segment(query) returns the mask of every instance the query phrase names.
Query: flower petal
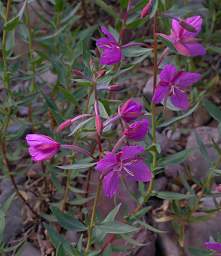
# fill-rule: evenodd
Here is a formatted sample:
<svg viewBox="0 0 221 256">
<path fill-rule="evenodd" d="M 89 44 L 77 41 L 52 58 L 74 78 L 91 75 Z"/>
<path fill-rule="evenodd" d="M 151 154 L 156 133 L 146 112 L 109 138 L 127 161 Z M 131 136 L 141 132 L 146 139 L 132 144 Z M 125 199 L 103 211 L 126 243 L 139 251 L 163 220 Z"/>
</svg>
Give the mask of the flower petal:
<svg viewBox="0 0 221 256">
<path fill-rule="evenodd" d="M 215 242 L 207 242 L 203 244 L 205 245 L 205 247 L 210 250 L 213 250 L 217 252 L 221 252 L 221 243 Z"/>
<path fill-rule="evenodd" d="M 130 160 L 136 158 L 137 156 L 138 155 L 144 152 L 144 150 L 145 150 L 143 146 L 126 146 L 122 148 L 121 155 L 121 160 Z"/>
<path fill-rule="evenodd" d="M 202 56 L 206 54 L 206 50 L 203 46 L 203 45 L 199 43 L 194 42 L 192 43 L 185 43 L 184 46 L 188 49 L 189 55 L 190 56 Z"/>
<path fill-rule="evenodd" d="M 185 110 L 189 108 L 189 104 L 188 97 L 186 93 L 181 91 L 182 90 L 174 89 L 174 95 L 171 96 L 171 101 L 175 107 L 176 106 L 178 108 Z"/>
<path fill-rule="evenodd" d="M 106 172 L 110 171 L 115 167 L 113 166 L 117 165 L 117 158 L 115 154 L 111 152 L 107 152 L 105 156 L 100 160 L 97 162 L 96 169 L 98 171 L 106 173 Z"/>
<path fill-rule="evenodd" d="M 118 188 L 119 182 L 119 178 L 118 173 L 113 171 L 114 172 L 111 172 L 104 177 L 103 182 L 103 190 L 105 195 L 110 198 L 114 196 L 116 193 Z"/>
<path fill-rule="evenodd" d="M 58 143 L 54 140 L 48 136 L 47 136 L 40 134 L 27 134 L 26 137 L 27 144 L 30 146 L 33 146 L 41 144 L 60 144 Z"/>
<path fill-rule="evenodd" d="M 102 49 L 106 49 L 110 47 L 109 44 L 110 44 L 110 40 L 107 38 L 99 38 L 101 39 L 97 39 L 96 42 L 96 46 Z"/>
<path fill-rule="evenodd" d="M 152 101 L 156 104 L 160 103 L 161 102 L 166 98 L 169 93 L 170 88 L 168 84 L 161 82 L 160 82 L 156 88 L 154 94 L 152 98 Z"/>
<path fill-rule="evenodd" d="M 174 82 L 174 84 L 180 87 L 181 88 L 185 88 L 197 82 L 201 79 L 201 75 L 198 73 L 191 72 L 187 72 L 181 71 L 177 77 Z"/>
<path fill-rule="evenodd" d="M 133 123 L 124 131 L 124 135 L 128 138 L 134 140 L 138 140 L 136 141 L 142 140 L 144 139 L 148 131 L 149 124 L 147 119 L 144 119 L 137 121 Z"/>
<path fill-rule="evenodd" d="M 173 36 L 177 38 L 179 37 L 181 32 L 183 28 L 182 27 L 177 19 L 180 19 L 178 18 L 176 19 L 172 19 L 172 24 L 171 35 L 175 35 Z"/>
<path fill-rule="evenodd" d="M 101 32 L 105 35 L 106 35 L 108 39 L 112 41 L 117 43 L 116 39 L 114 37 L 105 26 L 101 26 Z"/>
<path fill-rule="evenodd" d="M 114 46 L 114 45 L 110 48 L 105 48 L 102 53 L 100 60 L 100 64 L 103 65 L 112 65 L 120 62 L 122 57 L 122 55 L 121 50 L 119 46 Z"/>
<path fill-rule="evenodd" d="M 59 150 L 55 150 L 55 149 L 49 152 L 45 153 L 46 152 L 42 152 L 38 150 L 37 151 L 35 147 L 29 147 L 28 152 L 29 150 L 29 154 L 31 155 L 33 161 L 42 161 L 51 159 L 57 152 Z"/>
<path fill-rule="evenodd" d="M 163 69 L 160 73 L 160 79 L 161 81 L 169 83 L 173 78 L 175 75 L 177 71 L 175 66 L 170 64 L 166 64 L 168 65 L 165 65 Z"/>
<path fill-rule="evenodd" d="M 196 31 L 197 32 L 191 32 L 183 28 L 184 30 L 183 34 L 181 34 L 185 37 L 194 37 L 198 35 L 201 30 L 202 25 L 202 21 L 203 21 L 201 16 L 192 16 L 194 17 L 190 17 L 186 19 L 185 20 L 185 21 L 187 24 L 192 26 Z"/>
<path fill-rule="evenodd" d="M 128 165 L 127 168 L 134 176 L 131 177 L 134 179 L 134 180 L 139 181 L 147 182 L 151 180 L 153 176 L 152 173 L 150 169 L 145 163 L 142 159 L 137 159 L 139 160 L 132 161 L 131 164 Z"/>
<path fill-rule="evenodd" d="M 206 54 L 206 50 L 205 49 L 200 43 L 192 42 L 186 43 L 178 42 L 174 44 L 174 46 L 178 52 L 182 55 L 187 56 L 202 56 Z"/>
</svg>

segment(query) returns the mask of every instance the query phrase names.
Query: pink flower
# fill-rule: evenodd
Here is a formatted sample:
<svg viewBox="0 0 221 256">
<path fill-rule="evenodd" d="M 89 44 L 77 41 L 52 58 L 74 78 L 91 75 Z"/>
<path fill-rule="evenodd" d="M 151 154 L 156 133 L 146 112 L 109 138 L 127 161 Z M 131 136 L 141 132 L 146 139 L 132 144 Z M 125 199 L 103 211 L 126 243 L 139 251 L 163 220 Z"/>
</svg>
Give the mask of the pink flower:
<svg viewBox="0 0 221 256">
<path fill-rule="evenodd" d="M 134 120 L 139 117 L 139 116 L 143 114 L 142 109 L 143 111 L 143 106 L 138 102 L 132 99 L 128 99 L 124 104 L 119 107 L 118 112 L 120 116 L 125 122 L 129 122 Z"/>
<path fill-rule="evenodd" d="M 106 37 L 101 38 L 97 40 L 96 41 L 96 46 L 102 49 L 102 52 L 100 60 L 100 64 L 103 65 L 112 65 L 120 62 L 122 57 L 121 48 L 120 46 L 114 37 L 108 30 L 106 27 L 102 26 L 101 29 L 102 32 Z"/>
<path fill-rule="evenodd" d="M 148 131 L 148 125 L 149 127 L 148 121 L 147 119 L 143 119 L 138 121 L 137 121 L 131 124 L 124 132 L 124 134 L 127 138 L 138 141 L 144 139 Z"/>
<path fill-rule="evenodd" d="M 60 144 L 51 138 L 47 136 L 39 134 L 29 134 L 26 136 L 26 140 L 29 147 L 29 153 L 31 156 L 33 161 L 42 161 L 51 159 L 59 150 L 60 148 Z"/>
<path fill-rule="evenodd" d="M 194 56 L 205 55 L 206 51 L 204 47 L 199 43 L 196 37 L 199 33 L 201 30 L 202 23 L 202 19 L 201 16 L 194 16 L 184 20 L 183 23 L 192 26 L 195 30 L 195 32 L 191 32 L 180 25 L 179 18 L 177 18 L 172 20 L 172 25 L 171 34 L 167 35 L 160 33 L 158 34 L 161 36 L 165 39 L 171 42 L 179 53 L 182 55 L 187 56 Z"/>
<path fill-rule="evenodd" d="M 206 242 L 204 243 L 205 247 L 209 250 L 212 250 L 215 254 L 217 256 L 221 256 L 221 243 L 215 242 Z"/>
<path fill-rule="evenodd" d="M 117 153 L 111 152 L 107 152 L 105 156 L 101 160 L 97 162 L 96 169 L 98 171 L 104 176 L 103 182 L 103 186 L 104 194 L 108 197 L 113 197 L 117 192 L 119 185 L 121 175 L 126 178 L 130 178 L 136 181 L 149 182 L 152 178 L 152 172 L 139 155 L 144 152 L 144 148 L 140 146 L 124 146 L 121 151 Z"/>
<path fill-rule="evenodd" d="M 169 65 L 165 65 L 164 69 L 161 71 L 160 76 L 160 81 L 155 90 L 152 100 L 155 104 L 160 103 L 164 101 L 166 102 L 167 98 L 170 97 L 172 104 L 176 107 L 184 110 L 188 109 L 189 105 L 188 97 L 185 91 L 186 88 L 199 81 L 201 77 L 202 76 L 198 73 L 187 72 L 181 71 L 177 71 L 175 66 L 168 64 Z"/>
</svg>

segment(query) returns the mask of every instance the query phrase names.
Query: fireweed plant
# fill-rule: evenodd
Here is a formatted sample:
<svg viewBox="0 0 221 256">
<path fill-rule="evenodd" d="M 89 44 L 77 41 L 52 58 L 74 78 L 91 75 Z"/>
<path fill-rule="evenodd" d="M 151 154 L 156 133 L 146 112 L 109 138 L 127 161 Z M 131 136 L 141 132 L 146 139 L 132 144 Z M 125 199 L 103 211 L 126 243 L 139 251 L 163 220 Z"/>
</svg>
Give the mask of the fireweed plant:
<svg viewBox="0 0 221 256">
<path fill-rule="evenodd" d="M 196 57 L 200 60 L 206 54 L 206 50 L 200 40 L 200 34 L 204 20 L 200 15 L 180 17 L 167 12 L 157 0 L 141 1 L 137 4 L 129 1 L 121 1 L 122 15 L 116 18 L 116 26 L 112 27 L 104 24 L 85 30 L 81 33 L 78 29 L 72 33 L 72 25 L 78 18 L 77 13 L 81 7 L 86 19 L 89 14 L 85 1 L 78 5 L 67 16 L 66 1 L 53 1 L 55 17 L 52 23 L 53 33 L 49 36 L 43 35 L 37 42 L 42 43 L 43 48 L 54 46 L 47 54 L 34 49 L 33 42 L 35 35 L 30 25 L 29 2 L 25 1 L 16 19 L 10 21 L 9 14 L 12 9 L 12 1 L 7 1 L 7 5 L 3 9 L 4 26 L 2 40 L 2 55 L 3 61 L 2 78 L 6 95 L 8 100 L 5 108 L 7 115 L 1 130 L 1 150 L 6 174 L 11 180 L 17 194 L 32 213 L 34 219 L 42 223 L 40 230 L 45 229 L 44 238 L 50 240 L 58 255 L 111 255 L 117 250 L 121 252 L 127 247 L 129 253 L 136 255 L 134 247 L 140 247 L 144 245 L 136 240 L 136 235 L 145 229 L 158 233 L 164 232 L 146 223 L 145 214 L 152 214 L 157 222 L 172 221 L 176 226 L 175 230 L 181 255 L 185 255 L 185 233 L 188 223 L 193 222 L 203 196 L 209 191 L 212 181 L 212 173 L 203 184 L 197 184 L 202 190 L 196 195 L 192 188 L 186 194 L 161 191 L 157 191 L 154 184 L 157 177 L 162 174 L 164 166 L 171 161 L 171 157 L 163 162 L 157 138 L 158 130 L 173 124 L 192 114 L 202 100 L 205 92 L 199 94 L 197 102 L 191 92 L 193 86 L 195 91 L 202 78 L 202 74 L 191 65 L 191 60 Z M 9 73 L 9 61 L 13 52 L 7 39 L 18 25 L 28 43 L 28 56 L 31 66 L 31 74 L 26 75 L 30 85 L 30 98 L 37 94 L 46 101 L 50 126 L 41 130 L 37 122 L 25 134 L 27 149 L 33 162 L 39 164 L 43 170 L 44 188 L 56 185 L 63 198 L 52 203 L 44 202 L 47 206 L 44 212 L 35 208 L 18 188 L 13 173 L 7 148 L 6 134 L 13 115 L 13 104 L 14 96 L 9 88 L 12 81 L 12 69 Z M 126 73 L 148 58 L 152 69 L 152 94 L 150 100 L 138 96 L 132 88 L 121 84 L 127 78 Z M 44 70 L 45 56 L 48 62 L 52 61 L 52 70 L 58 74 L 58 80 L 48 95 L 43 89 L 42 82 L 37 86 L 37 72 Z M 136 24 L 150 27 L 149 34 L 141 40 L 132 39 L 128 29 Z M 71 230 L 81 233 L 74 244 L 70 244 L 63 235 L 65 230 Z M 114 203 L 113 208 L 103 220 L 99 208 L 103 197 L 107 205 Z M 219 243 L 205 241 L 204 247 L 217 255 L 221 252 Z M 66 114 L 64 98 L 76 102 L 77 115 L 71 116 L 72 110 L 68 109 Z M 112 16 L 116 16 L 111 6 L 102 1 L 95 1 L 97 5 Z M 151 205 L 151 198 L 164 199 L 167 203 L 156 210 Z M 134 202 L 133 208 L 121 204 L 120 193 L 126 193 L 126 197 Z M 32 122 L 34 117 L 32 100 L 28 100 L 28 120 Z M 172 157 L 178 161 L 183 162 L 189 153 L 185 150 Z M 168 122 L 163 120 L 167 110 L 174 111 L 178 115 Z M 71 35 L 62 34 L 70 25 L 70 34 L 77 34 L 74 43 L 77 49 L 67 46 L 73 44 Z M 170 35 L 160 29 L 162 21 L 170 23 Z M 58 185 L 60 181 L 57 177 L 58 170 L 63 176 L 62 182 L 65 181 L 64 190 Z M 87 50 L 90 39 L 95 41 L 91 51 Z M 114 242 L 120 239 L 125 244 L 118 248 Z M 84 195 L 74 199 L 70 199 L 71 193 Z M 217 120 L 218 115 L 214 113 L 216 106 L 212 105 L 212 115 Z M 62 100 L 57 103 L 55 99 L 58 95 L 62 95 Z M 178 59 L 189 64 L 179 66 Z M 72 185 L 78 178 L 81 185 L 76 186 Z M 122 210 L 124 216 L 118 221 L 118 215 Z M 131 184 L 136 185 L 136 192 L 132 191 Z M 75 87 L 76 98 L 70 92 Z M 60 42 L 67 45 L 60 50 Z M 58 106 L 61 106 L 64 113 L 60 114 Z M 219 162 L 210 168 L 217 169 Z M 42 64 L 41 69 L 37 69 L 38 62 Z M 93 191 L 92 183 L 95 183 L 96 191 Z M 25 35 L 24 25 L 29 28 Z M 122 94 L 128 96 L 122 100 Z M 190 188 L 186 180 L 185 187 Z M 91 36 L 97 31 L 95 38 Z M 85 88 L 89 88 L 85 94 Z M 77 90 L 79 84 L 81 89 Z"/>
</svg>

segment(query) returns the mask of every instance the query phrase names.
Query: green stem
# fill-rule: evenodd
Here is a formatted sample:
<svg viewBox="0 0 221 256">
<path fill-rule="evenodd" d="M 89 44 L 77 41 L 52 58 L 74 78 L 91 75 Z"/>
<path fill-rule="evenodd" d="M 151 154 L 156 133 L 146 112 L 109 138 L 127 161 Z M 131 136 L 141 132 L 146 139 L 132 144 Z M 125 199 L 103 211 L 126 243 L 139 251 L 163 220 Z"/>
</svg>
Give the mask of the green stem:
<svg viewBox="0 0 221 256">
<path fill-rule="evenodd" d="M 92 241 L 92 232 L 94 227 L 94 223 L 96 211 L 97 204 L 100 194 L 102 182 L 102 178 L 100 178 L 99 181 L 97 188 L 96 193 L 95 199 L 93 205 L 92 212 L 90 220 L 90 223 L 88 229 L 88 238 L 86 247 L 85 252 L 85 256 L 88 254 Z"/>
<path fill-rule="evenodd" d="M 7 41 L 7 30 L 3 29 L 2 42 L 2 50 L 3 66 L 4 66 L 3 71 L 3 82 L 5 89 L 9 90 L 9 74 L 8 70 L 7 55 L 6 43 Z M 11 8 L 12 0 L 8 0 L 7 2 L 6 11 L 4 19 L 4 23 L 5 25 L 8 21 L 10 8 Z"/>
<path fill-rule="evenodd" d="M 61 203 L 61 208 L 60 206 L 61 211 L 64 211 L 67 203 L 68 201 L 68 196 L 69 190 L 71 179 L 71 175 L 72 171 L 71 170 L 67 170 L 66 175 L 67 173 L 66 177 L 66 181 L 64 195 L 63 199 Z"/>
<path fill-rule="evenodd" d="M 153 35 L 154 39 L 153 52 L 153 60 L 154 64 L 153 69 L 153 94 L 154 94 L 156 86 L 157 86 L 157 77 L 158 71 L 157 52 L 158 45 L 157 40 L 157 14 L 155 14 L 153 24 Z M 154 145 L 152 153 L 153 158 L 152 161 L 152 170 L 154 171 L 157 166 L 157 159 L 156 142 L 156 107 L 154 103 L 152 101 L 151 105 L 152 123 L 152 131 L 151 129 L 152 137 L 152 145 Z M 151 195 L 153 188 L 153 178 L 150 182 L 145 195 L 144 198 L 144 203 L 146 203 L 149 199 Z"/>
<path fill-rule="evenodd" d="M 29 48 L 29 57 L 31 65 L 32 73 L 32 81 L 31 88 L 33 92 L 36 87 L 35 85 L 36 69 L 36 68 L 33 56 L 33 34 L 30 22 L 30 17 L 28 7 L 26 9 L 26 22 L 28 29 L 28 34 L 29 40 L 28 44 Z"/>
</svg>

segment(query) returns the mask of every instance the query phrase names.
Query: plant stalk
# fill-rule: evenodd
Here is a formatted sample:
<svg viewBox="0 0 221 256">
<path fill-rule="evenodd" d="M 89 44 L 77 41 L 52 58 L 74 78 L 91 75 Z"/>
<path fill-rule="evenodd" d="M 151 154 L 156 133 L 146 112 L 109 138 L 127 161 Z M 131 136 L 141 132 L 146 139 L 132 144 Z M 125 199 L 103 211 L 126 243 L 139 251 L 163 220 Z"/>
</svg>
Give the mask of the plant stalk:
<svg viewBox="0 0 221 256">
<path fill-rule="evenodd" d="M 101 188 L 102 182 L 102 178 L 100 178 L 99 181 L 97 188 L 96 193 L 95 199 L 93 205 L 92 212 L 90 220 L 90 223 L 88 229 L 88 238 L 86 247 L 85 252 L 85 256 L 88 254 L 91 244 L 92 240 L 92 232 L 94 227 L 94 223 L 96 211 L 97 204 L 99 199 Z"/>
</svg>

